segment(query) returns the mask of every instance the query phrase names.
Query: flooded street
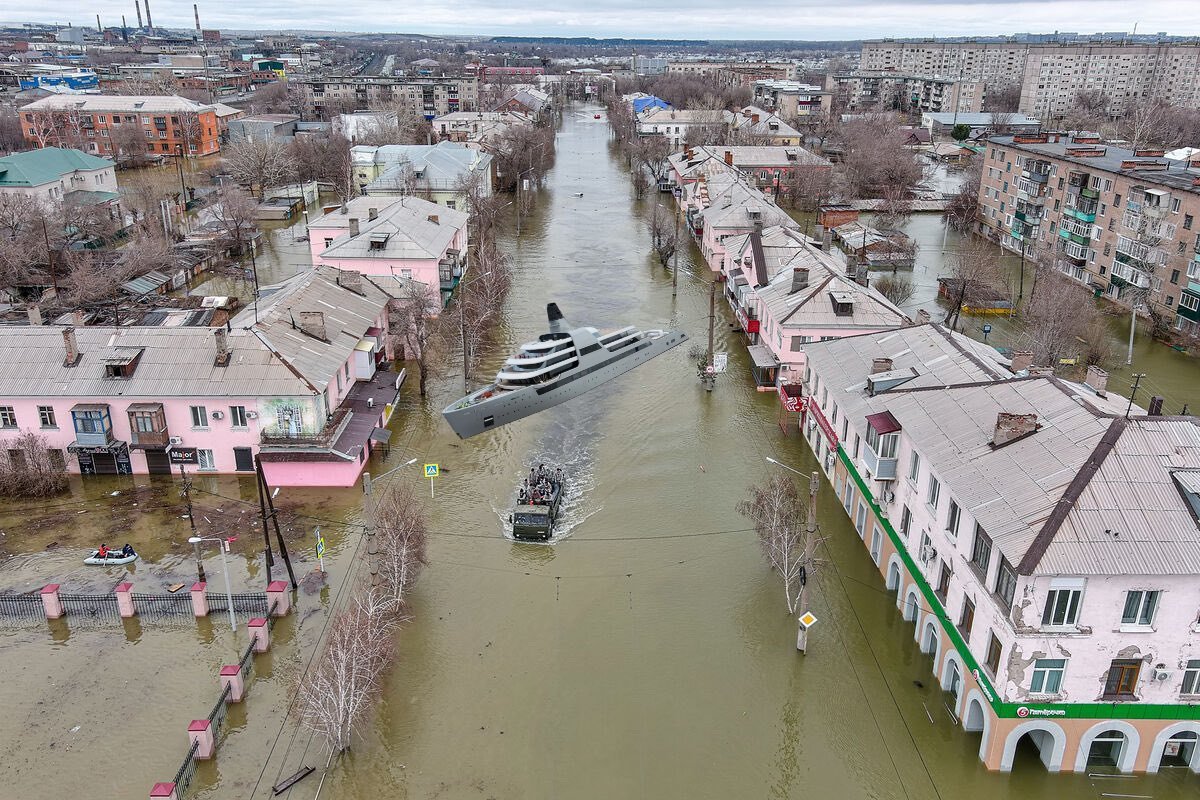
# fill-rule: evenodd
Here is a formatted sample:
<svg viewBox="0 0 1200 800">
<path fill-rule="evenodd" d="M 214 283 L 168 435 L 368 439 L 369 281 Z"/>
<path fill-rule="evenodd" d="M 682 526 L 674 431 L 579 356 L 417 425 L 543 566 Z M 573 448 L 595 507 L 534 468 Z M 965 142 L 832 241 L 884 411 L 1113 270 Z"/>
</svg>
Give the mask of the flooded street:
<svg viewBox="0 0 1200 800">
<path fill-rule="evenodd" d="M 431 384 L 433 396 L 423 405 L 410 379 L 394 419 L 391 457 L 370 467 L 375 475 L 417 458 L 389 480 L 411 482 L 429 510 L 432 545 L 377 713 L 326 779 L 320 796 L 342 800 L 456 798 L 866 798 L 909 799 L 1146 796 L 1161 800 L 1193 798 L 1200 782 L 1181 769 L 1131 778 L 1046 773 L 1035 752 L 1020 752 L 1013 774 L 988 773 L 978 759 L 979 735 L 961 732 L 883 581 L 827 484 L 817 500 L 827 559 L 815 577 L 808 655 L 800 657 L 778 579 L 768 570 L 735 503 L 771 473 L 767 455 L 806 473 L 817 466 L 797 432 L 779 429 L 777 395 L 755 392 L 743 343 L 718 302 L 717 349 L 730 352 L 730 367 L 711 394 L 702 390 L 685 345 L 578 399 L 472 440 L 457 440 L 439 410 L 463 393 L 461 374 Z M 0 667 L 3 671 L 0 782 L 17 796 L 142 797 L 155 781 L 169 780 L 185 751 L 186 721 L 203 715 L 216 697 L 215 670 L 243 645 L 215 615 L 201 623 L 74 629 L 66 640 L 47 627 L 0 627 Z M 678 297 L 651 255 L 644 219 L 665 194 L 634 201 L 622 160 L 613 155 L 607 122 L 579 105 L 565 111 L 555 165 L 517 236 L 505 235 L 516 269 L 504 327 L 480 374 L 491 374 L 508 353 L 546 330 L 545 304 L 556 301 L 569 322 L 601 327 L 679 328 L 701 343 L 706 335 L 710 274 L 694 246 L 681 253 Z M 304 764 L 322 768 L 327 753 L 284 716 L 287 701 L 357 554 L 360 491 L 286 490 L 279 497 L 301 574 L 312 570 L 312 528 L 320 523 L 330 545 L 328 587 L 299 595 L 297 611 L 277 628 L 280 645 L 266 658 L 213 763 L 201 766 L 191 797 L 269 798 L 271 785 Z M 33 510 L 0 506 L 0 589 L 30 592 L 50 580 L 104 592 L 125 576 L 114 569 L 86 572 L 77 555 L 102 530 L 146 553 L 130 577 L 148 592 L 196 576 L 175 486 L 160 484 L 133 508 L 118 500 L 151 480 L 96 478 L 36 511 L 48 520 L 34 531 L 21 525 Z M 239 533 L 230 572 L 236 587 L 261 589 L 261 538 L 253 481 L 222 477 L 198 480 L 196 520 L 203 534 Z M 513 543 L 503 533 L 521 476 L 537 462 L 564 468 L 572 485 L 567 536 L 554 546 Z M 307 248 L 286 230 L 274 233 L 263 283 L 282 279 Z M 941 248 L 941 218 L 927 214 L 907 222 L 925 253 Z M 87 764 L 113 754 L 130 757 L 130 769 L 96 783 Z M 433 499 L 419 472 L 422 461 L 442 465 Z M 280 796 L 297 800 L 315 797 L 315 775 Z M 927 291 L 938 273 L 921 259 L 912 277 Z M 218 585 L 220 558 L 208 554 L 210 586 Z M 1196 393 L 1195 377 L 1177 385 L 1181 397 Z"/>
</svg>

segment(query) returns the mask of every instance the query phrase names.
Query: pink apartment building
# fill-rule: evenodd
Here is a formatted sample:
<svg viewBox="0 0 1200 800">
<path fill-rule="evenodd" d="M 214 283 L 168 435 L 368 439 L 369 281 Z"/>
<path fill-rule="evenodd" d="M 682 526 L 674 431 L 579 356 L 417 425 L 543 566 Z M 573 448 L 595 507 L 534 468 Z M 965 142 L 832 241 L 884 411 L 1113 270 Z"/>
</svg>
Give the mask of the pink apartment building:
<svg viewBox="0 0 1200 800">
<path fill-rule="evenodd" d="M 354 270 L 374 279 L 394 293 L 397 285 L 412 280 L 450 292 L 465 273 L 468 238 L 468 214 L 412 196 L 396 197 L 360 196 L 310 222 L 309 227 L 310 250 L 314 265 L 327 265 L 343 270 Z"/>
<path fill-rule="evenodd" d="M 821 250 L 819 241 L 809 239 L 795 229 L 778 225 L 725 238 L 726 253 L 722 271 L 726 298 L 750 344 L 749 349 L 755 381 L 761 390 L 800 382 L 809 343 L 893 329 L 912 323 L 903 312 L 876 290 L 860 284 L 847 274 L 847 265 L 837 254 Z"/>
<path fill-rule="evenodd" d="M 686 187 L 684 195 L 681 199 L 687 224 L 699 241 L 704 258 L 713 272 L 720 272 L 725 258 L 724 240 L 728 237 L 748 233 L 755 229 L 778 225 L 795 228 L 797 224 L 770 199 L 732 174 L 719 174 L 705 180 L 700 180 Z"/>
<path fill-rule="evenodd" d="M 979 736 L 979 758 L 992 770 L 1010 771 L 1018 745 L 1025 742 L 1038 750 L 1048 770 L 1084 772 L 1104 764 L 1123 772 L 1154 772 L 1167 765 L 1200 769 L 1200 418 L 1151 416 L 1107 392 L 1107 375 L 1092 367 L 1085 384 L 1067 383 L 1032 367 L 1027 352 L 1008 359 L 986 346 L 932 324 L 809 344 L 802 430 L 906 621 L 964 731 Z"/>
<path fill-rule="evenodd" d="M 269 483 L 278 486 L 350 486 L 356 480 L 374 443 L 387 440 L 386 428 L 403 374 L 391 371 L 386 313 L 390 295 L 357 273 L 318 268 L 264 290 L 257 311 L 249 307 L 223 328 L 7 326 L 0 330 L 0 344 L 9 355 L 0 382 L 0 448 L 26 430 L 44 436 L 55 458 L 81 474 L 168 474 L 181 465 L 192 471 L 223 473 L 253 472 L 258 455 Z"/>
</svg>

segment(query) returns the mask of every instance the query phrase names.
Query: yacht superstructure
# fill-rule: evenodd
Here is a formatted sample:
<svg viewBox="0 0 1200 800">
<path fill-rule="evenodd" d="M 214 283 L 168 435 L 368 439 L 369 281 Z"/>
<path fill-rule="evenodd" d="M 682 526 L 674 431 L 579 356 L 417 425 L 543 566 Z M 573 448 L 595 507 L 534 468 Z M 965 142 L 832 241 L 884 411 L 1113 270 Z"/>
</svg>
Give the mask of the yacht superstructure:
<svg viewBox="0 0 1200 800">
<path fill-rule="evenodd" d="M 546 306 L 550 330 L 536 341 L 522 345 L 518 353 L 506 360 L 493 383 L 453 403 L 442 414 L 460 438 L 466 438 L 531 415 L 577 396 L 642 364 L 687 340 L 687 335 L 679 331 L 642 331 L 630 326 L 605 334 L 590 326 L 568 329 L 556 303 Z"/>
</svg>

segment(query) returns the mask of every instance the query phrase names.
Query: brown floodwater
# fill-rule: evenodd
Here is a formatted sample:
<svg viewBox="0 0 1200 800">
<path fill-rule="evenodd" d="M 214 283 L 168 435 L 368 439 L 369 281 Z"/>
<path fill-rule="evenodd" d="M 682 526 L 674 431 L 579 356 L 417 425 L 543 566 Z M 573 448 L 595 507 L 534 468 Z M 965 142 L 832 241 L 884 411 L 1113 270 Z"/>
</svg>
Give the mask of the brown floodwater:
<svg viewBox="0 0 1200 800">
<path fill-rule="evenodd" d="M 1047 774 L 1034 753 L 1021 753 L 1013 774 L 988 773 L 977 759 L 978 739 L 953 724 L 924 655 L 828 486 L 817 501 L 828 559 L 814 577 L 813 611 L 818 618 L 806 656 L 798 656 L 781 591 L 734 506 L 750 485 L 771 475 L 768 455 L 805 472 L 817 466 L 797 433 L 780 430 L 775 395 L 754 391 L 744 346 L 718 305 L 717 348 L 730 352 L 730 368 L 710 394 L 702 390 L 683 346 L 572 402 L 466 442 L 456 439 L 437 412 L 462 391 L 461 375 L 435 382 L 427 405 L 407 385 L 388 462 L 371 465 L 375 475 L 417 457 L 392 477 L 418 489 L 431 518 L 430 564 L 413 593 L 413 619 L 398 635 L 398 658 L 382 689 L 382 702 L 349 754 L 335 763 L 320 792 L 327 798 L 860 798 L 1097 798 L 1112 792 L 1171 800 L 1196 796 L 1197 777 L 1177 770 L 1128 779 Z M 144 622 L 136 637 L 120 626 L 72 628 L 67 638 L 47 627 L 0 627 L 0 667 L 6 676 L 0 722 L 0 784 L 17 796 L 49 796 L 46 787 L 100 797 L 142 797 L 155 780 L 169 780 L 184 752 L 186 721 L 204 715 L 215 698 L 215 672 L 242 644 L 216 616 L 199 625 Z M 681 328 L 699 342 L 706 336 L 709 275 L 693 246 L 682 256 L 678 296 L 672 298 L 671 279 L 652 259 L 643 219 L 664 194 L 634 202 L 622 160 L 614 157 L 606 123 L 579 106 L 564 115 L 555 167 L 517 237 L 507 236 L 518 270 L 505 321 L 483 372 L 545 328 L 544 305 L 556 301 L 570 322 Z M 279 497 L 303 573 L 312 569 L 311 529 L 321 517 L 330 546 L 328 587 L 299 595 L 298 604 L 213 763 L 198 772 L 194 797 L 270 797 L 268 786 L 303 764 L 324 766 L 325 749 L 283 716 L 294 681 L 303 669 L 349 571 L 361 563 L 357 491 L 283 491 Z M 149 480 L 90 479 L 66 497 L 1 513 L 0 587 L 27 591 L 49 581 L 111 587 L 123 573 L 95 577 L 78 564 L 79 550 L 121 518 L 129 540 L 146 553 L 131 579 L 151 586 L 193 579 L 194 566 L 175 486 L 149 490 L 141 514 L 108 495 Z M 564 538 L 552 546 L 513 543 L 502 532 L 521 475 L 536 461 L 565 467 L 571 480 Z M 236 589 L 262 586 L 253 483 L 231 478 L 198 480 L 211 528 L 241 531 L 230 570 Z M 134 756 L 128 769 L 98 784 L 85 765 L 115 753 Z M 433 499 L 418 472 L 423 461 L 442 464 Z M 283 797 L 313 798 L 319 778 L 314 774 Z M 32 528 L 23 521 L 56 514 L 70 501 L 76 514 Z M 210 585 L 219 585 L 219 559 L 209 553 Z"/>
</svg>

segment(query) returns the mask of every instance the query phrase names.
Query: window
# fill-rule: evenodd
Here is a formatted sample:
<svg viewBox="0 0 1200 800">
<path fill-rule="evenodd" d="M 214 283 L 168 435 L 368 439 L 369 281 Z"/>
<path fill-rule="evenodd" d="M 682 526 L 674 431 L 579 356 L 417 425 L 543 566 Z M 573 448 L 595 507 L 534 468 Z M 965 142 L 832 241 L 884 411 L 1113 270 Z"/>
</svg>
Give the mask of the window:
<svg viewBox="0 0 1200 800">
<path fill-rule="evenodd" d="M 856 432 L 854 439 L 853 457 L 856 459 L 859 457 L 861 445 L 861 440 L 860 436 Z"/>
<path fill-rule="evenodd" d="M 940 495 L 940 483 L 936 477 L 931 474 L 929 477 L 927 499 L 928 505 L 935 509 L 937 508 Z"/>
<path fill-rule="evenodd" d="M 1171 202 L 1171 209 L 1172 213 L 1179 213 L 1181 208 L 1181 198 L 1173 198 Z"/>
<path fill-rule="evenodd" d="M 849 424 L 849 417 L 844 417 L 842 422 L 841 441 L 847 441 L 849 432 L 848 426 Z"/>
<path fill-rule="evenodd" d="M 1186 665 L 1181 690 L 1181 694 L 1190 695 L 1200 694 L 1200 660 L 1189 660 Z"/>
<path fill-rule="evenodd" d="M 133 428 L 136 432 L 143 433 L 154 433 L 158 430 L 155 424 L 155 413 L 148 411 L 139 411 L 132 414 Z"/>
<path fill-rule="evenodd" d="M 961 518 L 961 510 L 957 502 L 952 499 L 949 506 L 949 511 L 947 519 L 946 529 L 952 539 L 957 537 L 959 523 Z"/>
<path fill-rule="evenodd" d="M 7 428 L 13 428 L 17 427 L 17 423 L 15 414 L 15 410 L 13 406 L 0 406 L 0 427 Z"/>
<path fill-rule="evenodd" d="M 331 246 L 334 240 L 330 237 L 323 238 L 325 249 Z"/>
<path fill-rule="evenodd" d="M 1170 279 L 1170 283 L 1178 285 L 1179 281 L 1180 275 L 1180 270 L 1175 269 L 1171 271 Z"/>
<path fill-rule="evenodd" d="M 1002 653 L 1002 644 L 993 632 L 989 632 L 989 643 L 986 656 L 985 665 L 988 670 L 993 676 L 997 674 Z"/>
<path fill-rule="evenodd" d="M 243 406 L 230 406 L 230 418 L 232 427 L 247 427 L 246 408 Z"/>
<path fill-rule="evenodd" d="M 1065 671 L 1066 659 L 1036 659 L 1034 663 L 1033 675 L 1029 691 L 1034 694 L 1042 694 L 1051 695 L 1058 694 L 1061 689 L 1062 681 Z"/>
<path fill-rule="evenodd" d="M 1066 627 L 1073 626 L 1077 623 L 1082 592 L 1082 588 L 1053 588 L 1048 593 L 1041 624 L 1045 627 Z"/>
<path fill-rule="evenodd" d="M 190 406 L 192 428 L 204 428 L 208 427 L 208 414 L 205 406 Z"/>
<path fill-rule="evenodd" d="M 52 406 L 39 406 L 38 409 L 41 428 L 57 428 L 55 413 Z"/>
<path fill-rule="evenodd" d="M 72 411 L 74 426 L 77 433 L 86 434 L 98 434 L 107 432 L 108 428 L 107 421 L 107 412 L 99 409 L 83 409 Z"/>
<path fill-rule="evenodd" d="M 969 598 L 964 597 L 962 609 L 958 626 L 963 636 L 964 640 L 969 640 L 974 618 L 975 608 L 974 602 Z"/>
<path fill-rule="evenodd" d="M 1160 597 L 1161 592 L 1157 590 L 1150 591 L 1136 590 L 1127 591 L 1122 618 L 1122 625 L 1129 625 L 1148 626 L 1152 624 L 1154 616 Z"/>
<path fill-rule="evenodd" d="M 920 464 L 921 460 L 919 454 L 914 450 L 911 455 L 908 476 L 909 480 L 915 483 L 918 479 L 920 470 Z"/>
<path fill-rule="evenodd" d="M 975 535 L 972 552 L 971 561 L 972 565 L 976 567 L 982 575 L 986 576 L 989 567 L 992 548 L 992 543 L 990 539 L 980 526 L 976 523 L 975 530 Z"/>
<path fill-rule="evenodd" d="M 910 532 L 912 518 L 910 510 L 906 504 L 902 508 L 902 512 L 900 528 L 902 535 L 907 539 Z"/>
<path fill-rule="evenodd" d="M 1142 661 L 1129 659 L 1117 659 L 1112 661 L 1107 677 L 1103 696 L 1107 699 L 1123 698 L 1130 699 L 1136 699 L 1135 694 L 1139 678 Z"/>
<path fill-rule="evenodd" d="M 198 470 L 215 470 L 215 463 L 212 449 L 198 449 Z"/>
<path fill-rule="evenodd" d="M 1183 228 L 1189 230 L 1191 229 L 1194 221 L 1193 215 L 1189 214 L 1185 214 L 1183 224 Z"/>
<path fill-rule="evenodd" d="M 876 432 L 874 428 L 868 425 L 867 432 L 867 444 L 876 455 L 882 459 L 895 459 L 898 448 L 899 433 L 890 433 L 881 435 Z"/>
<path fill-rule="evenodd" d="M 944 606 L 947 600 L 948 592 L 952 573 L 950 565 L 943 560 L 940 565 L 940 571 L 938 583 L 935 593 Z"/>
</svg>

